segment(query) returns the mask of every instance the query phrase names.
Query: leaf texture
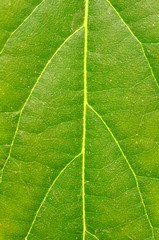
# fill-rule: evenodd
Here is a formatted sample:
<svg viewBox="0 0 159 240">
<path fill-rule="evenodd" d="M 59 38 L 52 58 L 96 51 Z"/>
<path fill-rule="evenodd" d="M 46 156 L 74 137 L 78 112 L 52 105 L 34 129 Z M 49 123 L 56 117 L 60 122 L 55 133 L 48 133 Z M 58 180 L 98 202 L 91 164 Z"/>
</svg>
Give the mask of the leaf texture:
<svg viewBox="0 0 159 240">
<path fill-rule="evenodd" d="M 6 0 L 0 3 L 1 22 L 0 53 L 0 96 L 1 100 L 0 115 L 0 164 L 1 168 L 0 177 L 0 240 L 41 240 L 45 239 L 70 240 L 112 240 L 155 240 L 159 239 L 159 123 L 158 99 L 159 63 L 158 57 L 159 51 L 159 20 L 158 16 L 159 4 L 153 0 L 146 1 L 84 0 L 46 0 L 10 1 Z"/>
</svg>

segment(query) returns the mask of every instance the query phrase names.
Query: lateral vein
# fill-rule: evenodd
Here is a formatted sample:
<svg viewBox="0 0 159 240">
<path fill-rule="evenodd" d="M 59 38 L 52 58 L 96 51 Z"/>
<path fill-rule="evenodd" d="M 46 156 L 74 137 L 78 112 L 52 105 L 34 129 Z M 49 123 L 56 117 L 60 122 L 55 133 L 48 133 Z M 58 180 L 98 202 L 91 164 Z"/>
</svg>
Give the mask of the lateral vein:
<svg viewBox="0 0 159 240">
<path fill-rule="evenodd" d="M 59 178 L 61 175 L 71 163 L 81 155 L 82 155 L 82 152 L 80 153 L 76 156 L 62 169 L 58 175 L 54 180 L 47 192 L 46 192 L 45 196 L 42 201 L 37 211 L 36 212 L 35 216 L 32 223 L 26 236 L 25 239 L 26 240 L 28 239 L 28 235 L 29 236 L 34 224 L 41 209 L 48 196 L 48 195 L 56 182 Z"/>
<path fill-rule="evenodd" d="M 124 20 L 116 9 L 109 0 L 105 0 L 113 9 L 119 17 L 120 19 L 124 24 L 134 38 L 136 39 L 140 46 L 142 50 L 144 56 L 147 62 L 152 75 L 158 88 L 159 88 L 159 85 L 155 76 L 153 70 L 149 61 L 147 57 L 142 43 L 138 38 L 133 32 L 126 22 Z"/>
<path fill-rule="evenodd" d="M 65 44 L 68 40 L 81 30 L 84 26 L 82 25 L 80 28 L 73 32 L 70 36 L 65 39 L 65 40 L 54 53 L 47 63 L 46 64 L 41 73 L 37 79 L 37 80 L 33 87 L 22 108 L 21 108 L 17 124 L 14 136 L 13 135 L 13 139 L 10 146 L 9 154 L 1 170 L 0 177 L 0 184 L 2 181 L 2 176 L 7 163 L 10 158 L 14 142 L 18 131 L 21 119 L 22 114 L 24 110 L 24 109 L 28 102 L 40 79 L 44 73 L 46 69 L 56 55 Z"/>
<path fill-rule="evenodd" d="M 16 31 L 17 32 L 18 29 L 29 19 L 36 10 L 42 3 L 46 1 L 47 0 L 42 0 L 32 11 L 23 21 L 16 29 L 12 32 L 7 40 L 4 45 L 0 52 L 0 56 L 2 54 L 6 46 L 10 39 L 13 35 Z"/>
<path fill-rule="evenodd" d="M 83 154 L 82 161 L 82 193 L 83 217 L 83 240 L 85 240 L 86 229 L 86 225 L 85 208 L 85 153 L 86 135 L 86 117 L 87 99 L 87 54 L 88 30 L 88 0 L 85 0 L 85 12 L 84 25 L 85 29 L 84 44 L 84 98 L 83 109 L 83 135 L 82 152 L 82 156 Z"/>
<path fill-rule="evenodd" d="M 99 240 L 99 238 L 98 238 L 93 234 L 87 230 L 85 231 L 96 239 Z"/>
<path fill-rule="evenodd" d="M 145 204 L 141 193 L 138 181 L 137 176 L 134 171 L 126 156 L 123 151 L 119 143 L 115 137 L 111 130 L 103 119 L 96 111 L 91 105 L 87 104 L 87 105 L 98 117 L 103 123 L 108 131 L 111 135 L 119 149 L 126 162 L 134 177 L 136 184 L 137 189 L 141 200 L 141 202 L 143 206 L 145 214 L 146 217 L 148 222 L 151 229 L 152 235 L 153 240 L 155 240 L 154 234 L 154 230 L 151 222 L 149 218 Z"/>
</svg>

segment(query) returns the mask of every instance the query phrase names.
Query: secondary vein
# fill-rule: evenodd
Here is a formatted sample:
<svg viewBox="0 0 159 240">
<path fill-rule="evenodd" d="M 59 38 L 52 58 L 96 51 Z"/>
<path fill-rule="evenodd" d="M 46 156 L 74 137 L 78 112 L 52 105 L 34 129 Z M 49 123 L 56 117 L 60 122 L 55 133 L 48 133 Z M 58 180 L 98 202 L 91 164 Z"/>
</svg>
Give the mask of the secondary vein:
<svg viewBox="0 0 159 240">
<path fill-rule="evenodd" d="M 136 184 L 137 189 L 141 200 L 141 202 L 143 206 L 145 214 L 146 217 L 148 222 L 151 229 L 152 235 L 152 239 L 155 240 L 154 231 L 152 224 L 149 218 L 145 204 L 141 193 L 138 181 L 137 176 L 134 171 L 126 156 L 123 151 L 118 141 L 117 140 L 109 127 L 103 119 L 97 111 L 96 113 L 96 111 L 91 105 L 87 104 L 87 105 L 98 117 L 103 123 L 111 135 L 119 149 L 126 162 L 134 177 Z"/>
<path fill-rule="evenodd" d="M 36 10 L 42 3 L 46 1 L 47 0 L 42 0 L 32 11 L 23 21 L 16 29 L 12 32 L 7 40 L 4 45 L 0 52 L 0 56 L 2 54 L 8 42 L 15 32 L 17 32 L 18 29 L 29 19 Z"/>
<path fill-rule="evenodd" d="M 0 177 L 0 183 L 2 182 L 2 178 L 4 170 L 8 161 L 10 158 L 13 146 L 17 133 L 19 129 L 20 122 L 21 120 L 22 114 L 29 100 L 33 93 L 33 92 L 35 89 L 40 79 L 44 73 L 48 66 L 56 55 L 65 44 L 70 38 L 81 30 L 84 27 L 83 24 L 80 28 L 73 32 L 70 36 L 65 39 L 65 40 L 54 53 L 47 63 L 46 64 L 41 73 L 37 79 L 36 83 L 34 85 L 23 106 L 20 111 L 20 112 L 16 128 L 13 138 L 12 142 L 11 143 L 9 153 L 7 158 L 1 170 Z"/>
<path fill-rule="evenodd" d="M 124 24 L 134 38 L 136 39 L 140 46 L 142 50 L 144 56 L 147 62 L 152 75 L 154 80 L 155 80 L 155 82 L 158 88 L 159 88 L 159 85 L 155 76 L 153 70 L 149 61 L 147 57 L 142 43 L 138 38 L 133 32 L 128 25 L 124 20 L 116 9 L 109 0 L 105 0 L 113 9 L 119 17 L 120 19 Z"/>
<path fill-rule="evenodd" d="M 48 195 L 56 182 L 59 178 L 61 175 L 72 162 L 79 157 L 82 153 L 79 154 L 72 159 L 60 172 L 57 177 L 56 177 L 48 190 L 45 195 L 45 196 L 42 201 L 37 211 L 36 212 L 35 216 L 32 223 L 26 236 L 25 239 L 26 240 L 28 239 L 28 235 L 29 236 L 34 224 L 35 224 L 35 222 L 40 211 L 42 207 L 48 196 Z"/>
<path fill-rule="evenodd" d="M 86 135 L 86 117 L 87 99 L 87 51 L 88 33 L 88 0 L 85 0 L 85 12 L 84 25 L 85 29 L 84 46 L 84 101 L 83 118 L 83 136 L 82 153 L 83 154 L 82 161 L 82 188 L 83 212 L 83 240 L 85 240 L 86 228 L 85 208 L 85 153 Z"/>
<path fill-rule="evenodd" d="M 99 238 L 98 238 L 93 234 L 87 230 L 86 231 L 86 232 L 96 239 L 99 240 Z"/>
</svg>

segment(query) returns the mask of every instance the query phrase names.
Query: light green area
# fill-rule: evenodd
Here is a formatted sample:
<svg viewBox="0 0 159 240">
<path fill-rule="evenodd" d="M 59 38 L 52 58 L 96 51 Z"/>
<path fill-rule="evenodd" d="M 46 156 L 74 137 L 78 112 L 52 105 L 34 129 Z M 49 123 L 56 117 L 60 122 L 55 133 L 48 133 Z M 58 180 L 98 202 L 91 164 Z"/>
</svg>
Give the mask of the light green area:
<svg viewBox="0 0 159 240">
<path fill-rule="evenodd" d="M 158 98 L 159 62 L 158 55 L 159 22 L 157 14 L 159 10 L 158 1 L 152 0 L 147 1 L 85 0 L 65 0 L 21 1 L 5 0 L 0 2 L 0 99 L 0 208 L 0 240 L 132 240 L 159 240 L 159 123 Z"/>
</svg>

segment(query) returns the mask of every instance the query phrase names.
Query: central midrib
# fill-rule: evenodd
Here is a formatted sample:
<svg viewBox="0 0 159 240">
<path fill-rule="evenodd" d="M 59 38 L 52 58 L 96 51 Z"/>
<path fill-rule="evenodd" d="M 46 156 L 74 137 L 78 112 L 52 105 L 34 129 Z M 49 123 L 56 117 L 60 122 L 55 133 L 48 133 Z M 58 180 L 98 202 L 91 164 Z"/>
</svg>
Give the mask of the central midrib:
<svg viewBox="0 0 159 240">
<path fill-rule="evenodd" d="M 86 117 L 87 99 L 87 50 L 88 26 L 88 0 L 85 0 L 85 11 L 84 26 L 85 30 L 84 43 L 84 94 L 83 119 L 83 135 L 82 152 L 82 186 L 82 190 L 83 208 L 83 240 L 85 240 L 86 228 L 85 210 L 85 152 L 86 134 Z"/>
</svg>

